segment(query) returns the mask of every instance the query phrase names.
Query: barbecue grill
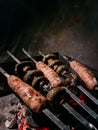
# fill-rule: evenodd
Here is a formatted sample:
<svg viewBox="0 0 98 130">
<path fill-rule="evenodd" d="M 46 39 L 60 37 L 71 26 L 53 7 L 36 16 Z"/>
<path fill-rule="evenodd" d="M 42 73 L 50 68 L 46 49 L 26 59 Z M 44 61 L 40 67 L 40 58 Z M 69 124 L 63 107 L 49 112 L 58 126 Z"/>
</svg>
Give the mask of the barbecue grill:
<svg viewBox="0 0 98 130">
<path fill-rule="evenodd" d="M 63 105 L 58 105 L 57 107 L 53 106 L 49 106 L 48 109 L 44 109 L 42 113 L 37 113 L 39 114 L 33 113 L 33 119 L 34 119 L 38 126 L 38 127 L 43 128 L 45 127 L 50 129 L 54 129 L 60 130 L 58 129 L 73 130 L 81 130 L 83 129 L 88 130 L 86 129 L 93 130 L 97 130 L 98 128 L 97 121 L 98 123 L 98 97 L 97 90 L 91 90 L 87 89 L 87 88 L 79 78 L 80 86 L 74 86 L 78 88 L 73 91 L 71 89 L 67 89 L 67 87 L 65 87 L 65 89 L 67 93 L 69 98 L 68 99 Z M 5 96 L 12 93 L 12 90 L 8 87 L 5 76 L 0 73 L 0 79 L 1 77 L 0 86 L 1 84 L 0 96 Z M 0 65 L 7 73 L 16 75 L 15 74 L 15 69 L 16 61 L 13 60 L 8 62 L 2 63 Z M 67 61 L 60 53 L 59 53 L 54 53 L 65 65 Z M 98 79 L 98 72 L 92 68 L 88 67 L 94 74 L 97 79 Z M 34 57 L 34 59 L 37 61 L 42 60 L 42 55 Z M 17 59 L 13 54 L 12 56 L 18 60 L 23 61 L 32 61 L 28 58 L 24 59 Z M 78 97 L 76 93 L 80 94 L 81 92 L 82 94 L 82 98 Z M 69 58 L 68 56 L 67 58 Z M 68 69 L 70 69 L 69 67 Z M 10 98 L 10 95 L 9 96 Z"/>
<path fill-rule="evenodd" d="M 30 0 L 31 1 L 21 0 L 23 1 L 15 0 L 10 0 L 10 3 L 6 0 L 1 0 L 0 3 L 1 7 L 0 9 L 2 14 L 0 16 L 0 30 L 1 34 L 0 43 L 0 65 L 4 70 L 4 71 L 0 68 L 4 73 L 12 74 L 16 74 L 14 70 L 17 63 L 25 62 L 25 60 L 31 64 L 31 62 L 35 63 L 43 59 L 44 55 L 48 53 L 56 54 L 57 58 L 58 58 L 65 64 L 72 59 L 75 59 L 82 62 L 84 64 L 90 69 L 98 80 L 98 62 L 96 59 L 98 56 L 97 50 L 98 46 L 97 42 L 98 40 L 98 30 L 97 26 L 98 22 L 98 1 L 95 0 L 91 1 L 87 0 L 83 1 L 75 0 L 74 1 L 68 0 L 48 0 L 46 1 L 44 0 L 40 2 L 39 0 L 34 1 Z M 78 76 L 78 81 L 79 85 L 72 87 L 68 86 L 63 88 L 65 92 L 60 95 L 66 93 L 66 100 L 62 100 L 60 105 L 57 105 L 56 102 L 52 103 L 56 105 L 49 104 L 42 112 L 37 114 L 30 111 L 30 109 L 25 108 L 23 109 L 24 105 L 22 104 L 18 113 L 16 109 L 21 100 L 9 87 L 7 83 L 6 77 L 0 73 L 0 130 L 9 130 L 5 126 L 5 124 L 8 125 L 8 120 L 10 119 L 14 120 L 16 118 L 15 114 L 17 113 L 18 122 L 13 128 L 13 130 L 17 130 L 19 123 L 20 122 L 24 123 L 25 122 L 24 118 L 20 116 L 21 110 L 24 109 L 26 116 L 31 120 L 28 123 L 32 122 L 33 127 L 37 127 L 38 130 L 40 129 L 45 130 L 56 129 L 77 130 L 88 129 L 93 130 L 98 129 L 98 93 L 98 89 L 94 90 L 88 89 Z M 50 87 L 44 84 L 45 90 L 45 95 L 49 91 Z M 45 79 L 41 73 L 40 79 L 44 79 L 44 82 L 40 83 L 43 87 L 43 83 L 47 83 Z M 21 48 L 25 48 L 29 54 L 25 53 L 26 55 L 21 51 Z M 7 50 L 10 50 L 11 54 L 15 57 L 11 60 L 11 56 L 8 55 Z M 54 66 L 55 62 L 49 65 L 52 67 Z M 66 69 L 70 69 L 69 64 Z M 56 63 L 60 65 L 58 61 Z M 29 117 L 28 114 L 32 114 Z"/>
</svg>

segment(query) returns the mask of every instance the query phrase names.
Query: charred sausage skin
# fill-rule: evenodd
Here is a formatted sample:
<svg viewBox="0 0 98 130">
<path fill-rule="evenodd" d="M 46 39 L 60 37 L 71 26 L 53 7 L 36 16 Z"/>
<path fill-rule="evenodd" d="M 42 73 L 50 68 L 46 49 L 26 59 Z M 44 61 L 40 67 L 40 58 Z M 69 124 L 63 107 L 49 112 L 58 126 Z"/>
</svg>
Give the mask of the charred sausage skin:
<svg viewBox="0 0 98 130">
<path fill-rule="evenodd" d="M 58 87 L 62 82 L 62 81 L 58 75 L 55 71 L 45 64 L 42 62 L 40 61 L 36 63 L 36 67 L 37 69 L 42 71 L 44 74 L 44 75 L 49 81 L 51 85 L 51 87 Z"/>
<path fill-rule="evenodd" d="M 88 69 L 87 67 L 80 63 L 76 61 L 71 61 L 70 64 L 71 68 L 76 72 L 83 81 L 88 88 L 92 90 L 93 89 L 98 85 L 98 83 L 95 77 L 94 78 L 94 74 L 89 70 Z"/>
<path fill-rule="evenodd" d="M 9 75 L 11 76 L 8 76 L 7 80 L 8 82 L 8 84 L 14 92 L 16 92 L 18 95 L 30 109 L 34 112 L 39 112 L 43 107 L 43 105 L 44 107 L 47 101 L 45 97 L 41 95 L 42 94 L 38 92 L 29 85 L 28 84 L 24 82 L 20 79 L 17 77 L 13 75 Z"/>
</svg>

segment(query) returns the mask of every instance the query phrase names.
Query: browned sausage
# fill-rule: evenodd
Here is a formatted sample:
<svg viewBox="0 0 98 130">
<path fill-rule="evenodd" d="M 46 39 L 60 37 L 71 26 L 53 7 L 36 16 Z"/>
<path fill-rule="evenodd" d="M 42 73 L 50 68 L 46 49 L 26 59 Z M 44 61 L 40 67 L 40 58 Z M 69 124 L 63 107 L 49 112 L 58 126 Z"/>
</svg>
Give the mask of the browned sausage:
<svg viewBox="0 0 98 130">
<path fill-rule="evenodd" d="M 47 101 L 45 97 L 41 95 L 42 94 L 38 92 L 33 88 L 29 85 L 27 84 L 17 77 L 13 75 L 11 75 L 7 77 L 8 84 L 14 92 L 16 92 L 19 96 L 30 109 L 34 112 L 39 112 L 46 103 L 46 101 Z"/>
<path fill-rule="evenodd" d="M 75 71 L 84 82 L 87 87 L 92 90 L 93 89 L 94 89 L 97 84 L 98 84 L 96 79 L 93 74 L 89 69 L 88 71 L 88 68 L 82 64 L 76 61 L 71 61 L 70 64 L 71 68 Z"/>
<path fill-rule="evenodd" d="M 58 75 L 55 71 L 45 64 L 42 62 L 40 61 L 36 63 L 36 67 L 37 69 L 42 71 L 44 75 L 49 81 L 51 85 L 51 87 L 58 87 L 62 82 L 62 81 Z"/>
</svg>

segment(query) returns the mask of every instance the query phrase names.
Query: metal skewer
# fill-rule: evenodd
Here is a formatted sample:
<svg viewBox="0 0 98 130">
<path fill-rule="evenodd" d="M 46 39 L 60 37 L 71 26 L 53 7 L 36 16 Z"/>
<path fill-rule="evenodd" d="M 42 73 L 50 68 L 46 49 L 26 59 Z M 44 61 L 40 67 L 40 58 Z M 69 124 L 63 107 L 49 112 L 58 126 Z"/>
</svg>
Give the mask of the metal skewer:
<svg viewBox="0 0 98 130">
<path fill-rule="evenodd" d="M 46 108 L 41 111 L 50 119 L 62 130 L 70 130 L 69 126 L 67 126 L 56 117 L 49 109 Z"/>
<path fill-rule="evenodd" d="M 7 51 L 8 55 L 15 61 L 17 62 L 15 63 L 20 63 L 22 62 L 11 53 L 12 52 Z M 44 90 L 48 92 L 50 89 L 50 87 L 46 85 L 43 86 L 44 89 L 46 89 Z M 36 60 L 35 59 L 35 61 L 36 61 Z"/>
<path fill-rule="evenodd" d="M 98 115 L 91 109 L 85 104 L 82 102 L 81 101 L 78 97 L 77 97 L 66 87 L 65 89 L 66 91 L 77 103 L 87 112 L 95 119 L 98 121 Z M 98 100 L 97 100 L 93 97 L 95 96 L 93 96 L 82 87 L 83 86 L 78 87 L 80 86 L 76 86 L 84 93 L 93 101 L 98 104 Z M 41 54 L 44 58 L 46 56 L 40 51 L 39 50 L 40 56 Z M 91 95 L 91 97 L 89 96 Z M 95 101 L 93 100 L 95 99 Z M 67 57 L 66 58 L 67 60 Z"/>
<path fill-rule="evenodd" d="M 42 56 L 45 57 L 45 55 L 40 51 L 37 52 Z"/>
<path fill-rule="evenodd" d="M 97 105 L 98 105 L 98 99 L 97 99 L 85 89 L 80 85 L 79 86 L 75 86 L 82 91 L 85 95 Z"/>
<path fill-rule="evenodd" d="M 70 130 L 69 126 L 67 126 L 59 119 L 48 109 L 46 108 L 41 111 L 50 119 L 62 130 Z M 22 62 L 16 58 L 13 54 L 8 51 L 7 50 L 8 55 L 18 63 Z M 6 71 L 1 68 L 0 67 L 0 72 L 6 76 L 7 78 L 9 75 Z M 45 87 L 45 89 L 46 89 L 46 88 Z M 47 91 L 48 91 L 48 90 L 47 89 Z"/>
<path fill-rule="evenodd" d="M 69 126 L 67 126 L 62 122 L 51 112 L 50 113 L 50 109 L 49 111 L 46 107 L 45 109 L 41 111 L 50 119 L 62 130 L 70 130 Z M 88 128 L 91 130 L 92 130 L 91 128 L 89 127 L 91 126 L 94 128 L 92 129 L 94 130 L 98 130 L 95 128 L 95 126 L 94 126 L 82 117 L 81 116 L 81 115 L 76 112 L 75 111 L 73 108 L 71 108 L 67 103 L 63 105 L 69 112 L 70 110 L 70 114 L 71 112 L 73 116 L 74 115 L 81 123 L 81 118 L 82 120 L 82 124 L 83 124 Z M 0 72 L 6 77 L 10 76 L 9 75 L 5 70 L 0 67 Z"/>
<path fill-rule="evenodd" d="M 86 103 L 81 102 L 81 100 L 76 96 L 66 87 L 65 88 L 66 92 L 73 98 L 71 99 L 74 99 L 84 110 L 88 113 L 95 119 L 96 119 L 97 122 L 98 120 L 98 115 L 89 107 L 85 104 Z"/>
<path fill-rule="evenodd" d="M 20 61 L 13 55 L 7 50 L 7 54 L 11 57 L 13 58 L 11 59 L 13 59 L 17 62 L 15 63 L 20 63 Z"/>
<path fill-rule="evenodd" d="M 97 99 L 85 89 L 80 85 L 79 86 L 75 86 L 82 91 L 85 95 L 97 105 L 98 105 L 98 99 Z M 68 57 L 63 55 L 60 53 L 61 56 L 68 61 L 69 61 Z M 46 56 L 40 51 L 39 50 L 39 54 L 43 56 L 44 57 Z"/>
<path fill-rule="evenodd" d="M 98 105 L 98 99 L 97 99 L 85 89 L 80 85 L 79 86 L 75 86 L 82 91 L 85 95 L 97 105 Z M 60 53 L 60 54 L 63 58 L 69 62 L 70 62 L 67 56 L 64 56 L 64 55 Z"/>
<path fill-rule="evenodd" d="M 86 126 L 87 129 L 90 130 L 97 130 L 97 128 L 86 120 L 86 119 L 77 112 L 76 111 L 76 110 L 71 107 L 68 103 L 64 103 L 63 106 L 65 108 L 76 118 L 80 123 L 81 121 L 83 125 Z"/>
<path fill-rule="evenodd" d="M 34 63 L 38 63 L 37 62 L 28 52 L 27 53 L 23 47 L 22 50 L 23 51 L 26 56 L 27 54 L 27 57 L 31 59 Z"/>
<path fill-rule="evenodd" d="M 95 115 L 93 116 L 97 121 L 98 115 L 93 111 L 86 104 L 83 104 L 80 99 L 77 98 L 68 88 L 65 89 L 67 93 L 68 93 L 79 105 L 82 106 L 83 108 L 85 108 L 86 111 L 88 112 L 88 110 L 90 110 L 89 114 L 92 116 L 91 113 L 93 113 Z M 84 119 L 78 112 L 75 111 L 73 108 L 69 105 L 71 109 L 66 108 L 68 105 L 66 105 L 67 103 L 65 103 L 62 105 L 64 107 L 72 114 L 77 120 L 80 121 L 80 123 L 82 123 L 84 126 L 87 122 L 89 123 L 87 120 Z M 31 56 L 26 50 L 22 49 L 22 50 L 26 55 L 29 56 L 30 59 L 34 62 L 33 59 L 35 60 L 34 58 L 30 58 Z M 81 117 L 80 120 L 77 115 L 79 115 L 79 117 Z M 83 119 L 83 122 L 81 121 L 81 119 Z M 36 61 L 36 62 L 38 62 Z M 71 111 L 71 110 L 73 110 Z M 74 114 L 76 114 L 74 115 Z M 86 122 L 84 123 L 84 122 Z M 66 106 L 66 107 L 65 106 Z M 85 106 L 86 106 L 86 107 Z M 89 125 L 88 125 L 89 126 Z"/>
</svg>

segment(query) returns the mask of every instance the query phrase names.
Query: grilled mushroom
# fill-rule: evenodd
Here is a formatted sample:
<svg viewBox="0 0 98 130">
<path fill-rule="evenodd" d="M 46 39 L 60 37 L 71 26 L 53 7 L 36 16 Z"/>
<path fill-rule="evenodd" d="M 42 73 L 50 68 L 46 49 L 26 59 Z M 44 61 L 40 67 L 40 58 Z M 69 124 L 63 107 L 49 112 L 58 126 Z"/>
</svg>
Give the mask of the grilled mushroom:
<svg viewBox="0 0 98 130">
<path fill-rule="evenodd" d="M 16 64 L 15 69 L 15 73 L 19 75 L 20 75 L 20 77 L 24 75 L 27 71 L 35 68 L 35 64 L 31 61 L 23 61 L 21 62 Z"/>
<path fill-rule="evenodd" d="M 61 104 L 65 101 L 65 97 L 66 93 L 64 87 L 56 87 L 58 88 L 54 88 L 50 90 L 46 96 L 47 100 L 53 104 L 56 105 Z"/>
<path fill-rule="evenodd" d="M 54 65 L 58 65 L 59 66 L 63 64 L 60 60 L 55 59 L 54 61 L 53 59 L 48 61 L 48 66 L 51 66 L 49 67 L 54 68 Z"/>
<path fill-rule="evenodd" d="M 37 91 L 38 90 L 43 87 L 43 86 L 48 84 L 48 80 L 43 76 L 37 76 L 39 77 L 35 77 L 32 81 L 32 85 L 34 89 L 35 87 Z"/>
<path fill-rule="evenodd" d="M 26 71 L 28 72 L 24 75 L 23 80 L 28 83 L 31 84 L 31 83 L 34 78 L 34 77 L 43 76 L 44 74 L 39 70 L 28 70 L 30 71 Z"/>
<path fill-rule="evenodd" d="M 61 75 L 64 76 L 65 75 L 69 73 L 67 72 L 66 69 L 65 65 L 61 65 L 57 67 L 56 72 Z"/>
<path fill-rule="evenodd" d="M 57 57 L 55 54 L 48 54 L 44 56 L 43 61 L 43 62 L 47 64 L 48 60 L 53 59 L 53 60 L 58 58 Z"/>
</svg>

